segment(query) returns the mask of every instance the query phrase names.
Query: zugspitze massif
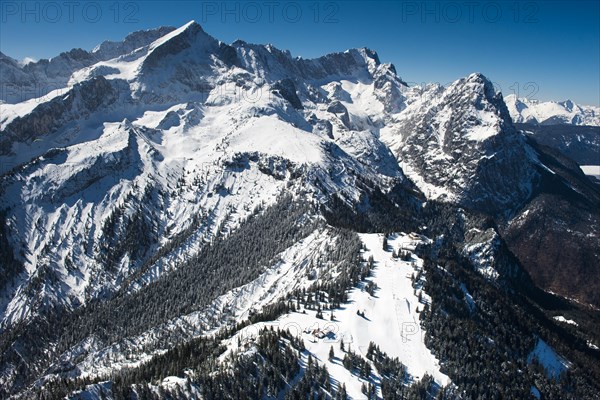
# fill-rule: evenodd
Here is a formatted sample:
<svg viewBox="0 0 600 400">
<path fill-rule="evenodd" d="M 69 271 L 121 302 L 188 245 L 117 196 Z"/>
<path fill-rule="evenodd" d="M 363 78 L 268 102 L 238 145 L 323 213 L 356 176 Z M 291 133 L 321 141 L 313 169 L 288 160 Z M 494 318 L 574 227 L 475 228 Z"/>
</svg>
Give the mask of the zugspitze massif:
<svg viewBox="0 0 600 400">
<path fill-rule="evenodd" d="M 0 116 L 0 397 L 15 399 L 511 399 L 595 399 L 600 391 L 600 283 L 600 186 L 597 179 L 583 172 L 598 148 L 599 109 L 569 102 L 536 104 L 510 95 L 507 101 L 486 76 L 476 72 L 448 84 L 408 85 L 401 66 L 385 63 L 385 55 L 363 47 L 306 60 L 271 45 L 218 41 L 193 21 L 179 28 L 166 27 L 132 33 L 120 42 L 104 42 L 91 51 L 75 49 L 48 60 L 22 64 L 0 52 L 2 92 Z"/>
</svg>

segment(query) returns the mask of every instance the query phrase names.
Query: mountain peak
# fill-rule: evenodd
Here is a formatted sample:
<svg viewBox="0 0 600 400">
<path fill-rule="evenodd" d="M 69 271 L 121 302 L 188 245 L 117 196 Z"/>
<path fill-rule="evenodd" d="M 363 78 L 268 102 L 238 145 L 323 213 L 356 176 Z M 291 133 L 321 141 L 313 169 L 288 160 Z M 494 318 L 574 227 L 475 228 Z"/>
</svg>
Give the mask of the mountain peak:
<svg viewBox="0 0 600 400">
<path fill-rule="evenodd" d="M 205 33 L 201 26 L 193 20 L 176 29 L 161 37 L 152 43 L 150 47 L 152 49 L 156 48 L 178 37 L 186 36 L 189 38 L 193 37 L 201 33 Z"/>
<path fill-rule="evenodd" d="M 202 29 L 201 25 L 194 20 L 190 20 L 189 22 L 176 29 L 172 32 L 173 36 L 179 35 L 180 34 L 184 32 L 191 32 L 192 34 L 205 33 L 207 33 Z"/>
<path fill-rule="evenodd" d="M 149 45 L 149 53 L 143 63 L 142 70 L 146 71 L 160 66 L 165 57 L 176 55 L 189 48 L 193 48 L 195 51 L 208 52 L 216 51 L 219 45 L 218 41 L 204 31 L 200 25 L 193 20 L 161 37 Z"/>
<path fill-rule="evenodd" d="M 486 76 L 478 72 L 476 72 L 471 74 L 466 78 L 459 80 L 459 83 L 469 84 L 473 85 L 482 89 L 484 94 L 489 98 L 493 98 L 496 94 L 493 84 Z"/>
<path fill-rule="evenodd" d="M 365 57 L 370 59 L 374 61 L 376 65 L 377 65 L 381 64 L 380 59 L 377 52 L 371 49 L 366 47 L 363 47 L 358 50 L 365 55 Z"/>
<path fill-rule="evenodd" d="M 467 77 L 467 81 L 470 82 L 474 82 L 486 84 L 491 82 L 485 75 L 479 72 L 475 72 L 471 74 Z"/>
<path fill-rule="evenodd" d="M 455 98 L 462 98 L 464 102 L 472 103 L 479 108 L 483 106 L 483 102 L 488 102 L 493 104 L 493 106 L 502 110 L 505 106 L 500 94 L 501 93 L 497 93 L 491 81 L 481 73 L 471 73 L 468 77 L 457 80 L 449 87 L 448 94 Z"/>
</svg>

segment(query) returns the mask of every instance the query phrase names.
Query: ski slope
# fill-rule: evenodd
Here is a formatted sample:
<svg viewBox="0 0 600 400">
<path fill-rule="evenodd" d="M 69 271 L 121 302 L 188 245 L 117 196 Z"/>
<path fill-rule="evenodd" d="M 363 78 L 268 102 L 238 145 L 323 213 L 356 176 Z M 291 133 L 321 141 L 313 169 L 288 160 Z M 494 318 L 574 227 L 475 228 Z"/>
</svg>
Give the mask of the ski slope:
<svg viewBox="0 0 600 400">
<path fill-rule="evenodd" d="M 331 377 L 333 386 L 345 384 L 350 399 L 366 399 L 360 388 L 366 381 L 344 368 L 342 364 L 344 353 L 339 346 L 343 340 L 345 352 L 350 350 L 366 359 L 369 343 L 373 342 L 391 357 L 397 357 L 406 367 L 412 381 L 417 381 L 427 373 L 433 376 L 438 385 L 444 386 L 450 384 L 450 379 L 440 371 L 439 362 L 424 344 L 425 333 L 420 326 L 419 312 L 425 305 L 419 302 L 412 285 L 411 274 L 422 267 L 423 261 L 413 254 L 411 260 L 403 261 L 392 257 L 392 250 L 412 250 L 423 240 L 407 234 L 395 234 L 388 238 L 388 250 L 383 250 L 383 234 L 370 234 L 359 234 L 365 246 L 364 260 L 373 255 L 374 265 L 371 276 L 367 280 L 375 283 L 377 287 L 373 297 L 365 289 L 366 282 L 361 283 L 359 287 L 350 290 L 349 301 L 333 311 L 335 320 L 330 319 L 331 311 L 323 311 L 324 319 L 316 318 L 316 311 L 306 309 L 284 315 L 275 321 L 263 322 L 248 326 L 226 341 L 228 349 L 220 358 L 225 361 L 230 353 L 237 351 L 246 351 L 262 328 L 269 327 L 284 329 L 303 338 L 306 349 L 302 358 L 306 362 L 309 354 L 321 365 L 325 365 Z M 374 367 L 370 382 L 375 384 L 379 398 L 381 398 L 381 377 Z M 315 331 L 327 332 L 324 338 L 313 335 Z M 329 360 L 330 347 L 334 347 L 335 357 Z M 422 295 L 423 302 L 431 301 L 424 291 Z M 362 312 L 364 316 L 358 315 L 357 311 Z"/>
</svg>

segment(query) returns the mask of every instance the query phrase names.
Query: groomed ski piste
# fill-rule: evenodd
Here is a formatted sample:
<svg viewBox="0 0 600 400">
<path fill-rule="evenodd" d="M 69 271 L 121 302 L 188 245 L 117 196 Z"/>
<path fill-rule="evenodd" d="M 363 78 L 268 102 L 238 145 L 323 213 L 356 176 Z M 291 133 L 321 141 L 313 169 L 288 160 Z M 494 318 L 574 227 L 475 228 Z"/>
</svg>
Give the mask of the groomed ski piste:
<svg viewBox="0 0 600 400">
<path fill-rule="evenodd" d="M 430 299 L 427 294 L 413 288 L 411 276 L 423 268 L 423 260 L 411 253 L 411 259 L 407 261 L 392 257 L 392 252 L 401 250 L 413 252 L 417 244 L 427 240 L 414 234 L 393 234 L 387 238 L 388 248 L 383 250 L 383 234 L 359 234 L 366 248 L 363 254 L 365 260 L 372 256 L 374 260 L 374 266 L 370 277 L 349 292 L 348 302 L 333 310 L 334 320 L 330 320 L 331 310 L 323 311 L 323 320 L 316 317 L 317 311 L 302 308 L 294 312 L 286 314 L 274 321 L 262 322 L 248 326 L 226 341 L 227 351 L 220 357 L 224 362 L 230 354 L 236 352 L 252 352 L 254 340 L 262 329 L 269 328 L 286 330 L 303 339 L 306 349 L 302 355 L 302 374 L 309 356 L 328 370 L 334 387 L 345 384 L 348 396 L 353 399 L 363 399 L 367 396 L 360 391 L 365 380 L 347 370 L 341 363 L 345 353 L 351 351 L 365 358 L 371 341 L 390 357 L 396 357 L 406 366 L 410 381 L 417 381 L 426 374 L 430 374 L 438 385 L 444 386 L 450 384 L 450 379 L 440 371 L 439 362 L 424 344 L 425 333 L 420 326 L 419 313 Z M 378 398 L 381 398 L 381 377 L 374 366 L 370 381 L 375 384 Z M 370 280 L 377 288 L 372 296 L 364 289 Z M 329 360 L 329 350 L 333 347 L 335 356 Z M 344 351 L 339 347 L 343 340 Z"/>
</svg>

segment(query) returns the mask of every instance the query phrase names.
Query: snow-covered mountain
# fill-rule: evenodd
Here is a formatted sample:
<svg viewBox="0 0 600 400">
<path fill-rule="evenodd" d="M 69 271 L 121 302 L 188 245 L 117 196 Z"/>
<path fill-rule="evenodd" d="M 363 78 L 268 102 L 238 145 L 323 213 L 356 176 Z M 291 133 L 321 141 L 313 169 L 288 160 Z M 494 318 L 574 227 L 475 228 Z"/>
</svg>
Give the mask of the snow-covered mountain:
<svg viewBox="0 0 600 400">
<path fill-rule="evenodd" d="M 600 126 L 600 107 L 579 105 L 570 100 L 559 102 L 551 101 L 543 102 L 535 101 L 524 98 L 518 98 L 515 94 L 506 96 L 505 101 L 511 117 L 515 123 L 526 123 L 548 125 L 566 124 L 575 125 Z"/>
<path fill-rule="evenodd" d="M 202 31 L 199 25 L 191 23 L 132 53 L 126 61 L 119 59 L 94 65 L 76 73 L 88 76 L 61 94 L 29 111 L 16 104 L 14 113 L 3 120 L 3 167 L 27 162 L 4 181 L 4 207 L 15 211 L 5 218 L 15 228 L 13 236 L 22 248 L 24 268 L 30 275 L 44 264 L 61 266 L 66 276 L 83 273 L 85 278 L 60 287 L 65 293 L 51 294 L 56 301 L 82 304 L 97 294 L 86 293 L 86 287 L 104 294 L 119 287 L 109 287 L 127 277 L 141 260 L 118 259 L 116 276 L 94 277 L 108 273 L 98 259 L 102 247 L 107 245 L 106 217 L 123 214 L 119 209 L 132 202 L 134 209 L 152 197 L 156 203 L 145 210 L 127 210 L 124 214 L 147 212 L 159 231 L 153 241 L 158 248 L 190 227 L 191 216 L 211 213 L 206 235 L 212 236 L 216 227 L 227 222 L 234 226 L 258 207 L 270 204 L 289 186 L 314 192 L 318 198 L 336 193 L 357 201 L 360 192 L 348 183 L 360 177 L 372 181 L 366 184 L 387 186 L 405 180 L 391 153 L 369 129 L 351 131 L 345 124 L 366 123 L 359 119 L 352 121 L 331 106 L 325 91 L 309 81 L 301 88 L 309 100 L 300 111 L 284 97 L 297 94 L 293 82 L 286 79 L 286 75 L 313 72 L 315 79 L 336 80 L 344 75 L 361 74 L 365 82 L 357 84 L 370 102 L 375 100 L 372 74 L 384 67 L 366 50 L 355 50 L 308 62 L 296 60 L 269 47 L 253 47 L 240 43 L 237 50 L 217 41 Z M 9 304 L 5 318 L 25 318 L 29 312 L 25 300 L 15 309 Z M 55 169 L 50 180 L 32 181 L 32 177 L 48 169 Z M 270 70 L 260 68 L 256 74 L 235 65 L 252 65 L 256 68 L 264 63 Z M 64 262 L 68 259 L 80 267 L 70 273 Z M 18 206 L 24 201 L 32 203 L 33 209 L 25 211 Z M 70 231 L 68 242 L 57 239 Z M 100 286 L 90 283 L 96 278 L 105 283 Z M 294 71 L 286 72 L 285 63 L 293 65 Z M 108 76 L 98 75 L 93 71 L 108 71 Z M 258 58 L 268 59 L 261 64 L 251 61 Z M 160 63 L 173 68 L 155 68 Z M 291 86 L 289 93 L 279 87 Z M 236 55 L 246 54 L 244 61 Z"/>
<path fill-rule="evenodd" d="M 490 81 L 481 74 L 473 74 L 457 81 L 445 89 L 435 85 L 424 88 L 415 88 L 411 96 L 415 98 L 402 113 L 391 116 L 391 121 L 382 131 L 382 138 L 396 154 L 404 171 L 429 198 L 438 198 L 494 213 L 509 212 L 520 206 L 531 194 L 533 182 L 537 177 L 536 169 L 539 164 L 534 158 L 522 135 L 514 128 L 500 94 L 495 93 Z"/>
<path fill-rule="evenodd" d="M 262 387 L 263 377 L 273 378 L 257 397 L 291 395 L 308 381 L 330 398 L 344 392 L 357 399 L 370 389 L 378 398 L 423 391 L 478 394 L 465 376 L 476 364 L 484 380 L 496 379 L 506 397 L 519 397 L 535 388 L 549 394 L 556 383 L 534 368 L 523 375 L 538 334 L 567 352 L 565 341 L 540 328 L 546 321 L 526 312 L 535 283 L 585 302 L 595 302 L 594 289 L 579 289 L 574 279 L 597 270 L 599 239 L 593 227 L 598 223 L 599 189 L 566 160 L 543 149 L 514 127 L 506 104 L 485 76 L 475 73 L 448 86 L 408 87 L 391 64 L 382 63 L 376 52 L 362 47 L 307 60 L 267 45 L 219 42 L 193 21 L 177 29 L 163 28 L 129 35 L 122 43 L 103 43 L 91 52 L 67 53 L 49 61 L 23 67 L 3 55 L 2 86 L 19 87 L 33 75 L 57 86 L 37 97 L 6 97 L 0 109 L 0 350 L 0 395 L 30 396 L 41 395 L 118 398 L 119 389 L 139 397 L 167 391 L 177 397 L 240 397 L 224 389 Z M 455 333 L 463 322 L 473 324 L 472 346 L 497 346 L 497 352 L 483 352 L 469 368 Z M 288 362 L 283 376 L 276 345 L 269 348 L 263 326 L 287 327 L 291 333 L 276 337 Z M 565 246 L 549 268 L 540 241 L 550 246 L 574 239 L 578 246 Z M 567 268 L 572 272 L 563 283 L 538 272 Z M 526 319 L 528 324 L 492 328 L 509 315 Z M 325 366 L 332 379 L 312 379 Z M 566 267 L 576 254 L 582 264 Z M 550 228 L 552 244 L 542 237 Z M 501 365 L 505 374 L 493 379 Z"/>
</svg>

